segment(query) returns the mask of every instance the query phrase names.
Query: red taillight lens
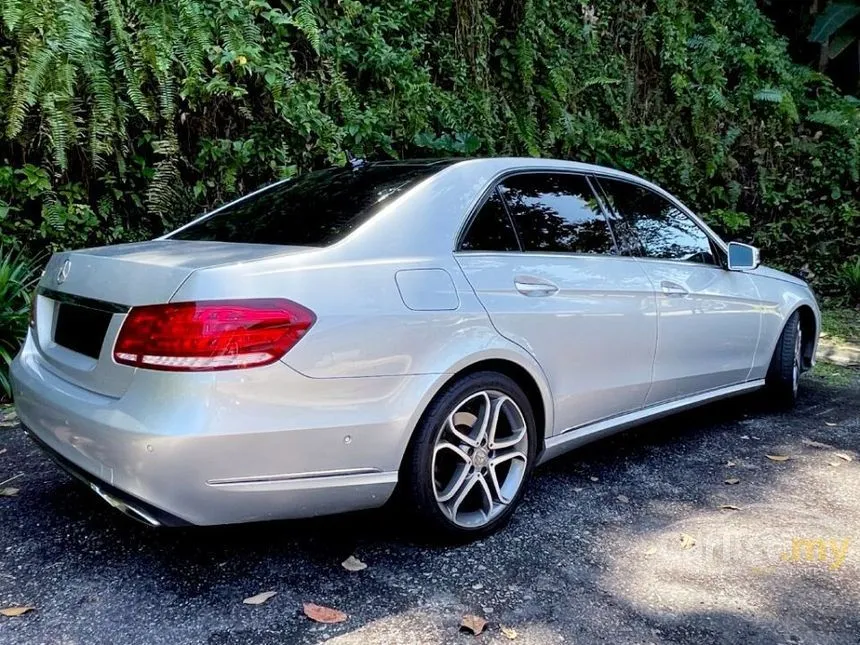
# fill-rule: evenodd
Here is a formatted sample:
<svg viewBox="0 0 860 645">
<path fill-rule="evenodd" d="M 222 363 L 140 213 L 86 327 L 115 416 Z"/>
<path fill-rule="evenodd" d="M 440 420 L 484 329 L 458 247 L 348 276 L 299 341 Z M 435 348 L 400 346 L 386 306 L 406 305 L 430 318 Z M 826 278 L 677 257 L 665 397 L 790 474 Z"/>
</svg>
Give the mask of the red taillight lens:
<svg viewBox="0 0 860 645">
<path fill-rule="evenodd" d="M 114 348 L 113 356 L 117 363 L 151 369 L 175 371 L 205 371 L 244 368 L 269 364 L 278 360 L 290 350 L 316 321 L 314 313 L 298 304 L 284 299 L 248 299 L 250 300 L 188 302 L 132 308 L 123 324 Z"/>
</svg>

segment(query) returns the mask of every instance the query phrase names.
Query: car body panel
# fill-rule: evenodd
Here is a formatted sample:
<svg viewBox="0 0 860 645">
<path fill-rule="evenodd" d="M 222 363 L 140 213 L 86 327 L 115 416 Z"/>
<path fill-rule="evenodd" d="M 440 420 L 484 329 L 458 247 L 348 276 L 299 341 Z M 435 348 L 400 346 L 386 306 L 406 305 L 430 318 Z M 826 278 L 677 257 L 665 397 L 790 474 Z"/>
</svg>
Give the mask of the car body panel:
<svg viewBox="0 0 860 645">
<path fill-rule="evenodd" d="M 762 314 L 762 324 L 759 344 L 748 379 L 764 378 L 766 374 L 781 332 L 790 316 L 803 307 L 807 308 L 812 312 L 813 332 L 808 338 L 804 352 L 807 370 L 815 364 L 815 357 L 820 329 L 820 309 L 812 292 L 808 285 L 794 276 L 762 266 L 754 270 L 746 272 L 753 280 L 759 294 L 759 304 Z"/>
<path fill-rule="evenodd" d="M 324 248 L 186 241 L 172 239 L 55 254 L 40 282 L 36 321 L 11 369 L 15 404 L 24 425 L 53 451 L 94 478 L 187 522 L 209 524 L 307 516 L 381 505 L 393 491 L 404 454 L 427 406 L 464 372 L 508 366 L 526 379 L 544 419 L 542 460 L 629 425 L 718 398 L 761 387 L 780 332 L 793 312 L 808 306 L 815 332 L 805 351 L 811 366 L 820 315 L 810 288 L 799 279 L 764 267 L 741 273 L 615 256 L 457 252 L 457 243 L 475 208 L 498 179 L 511 172 L 551 170 L 617 177 L 652 188 L 685 211 L 725 249 L 725 244 L 666 191 L 623 172 L 564 161 L 501 158 L 468 160 L 449 165 L 397 197 L 343 239 Z M 234 298 L 288 298 L 314 311 L 316 323 L 281 360 L 264 367 L 222 372 L 174 373 L 120 366 L 112 360 L 113 345 L 130 306 Z M 114 310 L 97 360 L 54 343 L 57 306 L 66 298 L 90 298 Z M 521 294 L 514 281 L 552 282 L 559 290 L 548 297 Z M 690 296 L 671 301 L 660 292 L 661 281 L 681 282 Z"/>
<path fill-rule="evenodd" d="M 650 283 L 638 262 L 632 258 L 542 253 L 486 253 L 460 252 L 457 259 L 499 333 L 528 350 L 543 368 L 553 385 L 556 426 L 553 434 L 619 413 L 641 408 L 649 389 L 657 334 L 657 321 L 655 297 Z M 554 285 L 558 291 L 538 296 L 521 294 L 515 286 L 517 280 Z M 576 366 L 586 366 L 587 376 Z M 623 371 L 618 370 L 619 363 L 626 365 Z"/>
<path fill-rule="evenodd" d="M 654 285 L 659 309 L 657 350 L 654 358 L 653 380 L 645 405 L 651 405 L 742 382 L 748 378 L 759 340 L 762 314 L 760 310 L 758 292 L 750 276 L 718 267 L 695 263 L 641 259 L 639 263 Z"/>
</svg>

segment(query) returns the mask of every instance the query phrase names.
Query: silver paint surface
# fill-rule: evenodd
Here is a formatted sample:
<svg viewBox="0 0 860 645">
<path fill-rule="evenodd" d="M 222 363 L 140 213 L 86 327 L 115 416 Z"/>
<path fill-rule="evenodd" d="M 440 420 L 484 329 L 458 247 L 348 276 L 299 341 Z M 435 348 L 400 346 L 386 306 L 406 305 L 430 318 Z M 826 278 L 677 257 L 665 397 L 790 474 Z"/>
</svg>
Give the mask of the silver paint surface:
<svg viewBox="0 0 860 645">
<path fill-rule="evenodd" d="M 544 410 L 544 460 L 605 434 L 675 410 L 760 387 L 785 320 L 802 305 L 814 311 L 817 342 L 819 311 L 813 295 L 801 280 L 765 267 L 739 273 L 690 263 L 595 255 L 458 252 L 455 244 L 473 209 L 499 176 L 513 170 L 560 170 L 624 178 L 654 189 L 696 220 L 723 249 L 725 244 L 673 196 L 633 176 L 603 168 L 549 159 L 471 159 L 449 166 L 396 199 L 342 241 L 325 248 L 160 240 L 54 254 L 41 281 L 43 288 L 129 306 L 227 298 L 285 297 L 314 310 L 318 322 L 279 363 L 246 370 L 190 374 L 152 371 L 114 364 L 111 350 L 126 314 L 114 314 L 98 361 L 66 349 L 52 341 L 56 304 L 42 295 L 38 299 L 38 326 L 31 330 L 11 369 L 16 407 L 23 423 L 49 446 L 81 468 L 129 494 L 196 525 L 311 516 L 382 505 L 392 494 L 406 447 L 427 404 L 459 372 L 487 360 L 512 362 L 532 378 Z M 679 287 L 683 293 L 666 293 L 665 283 Z"/>
</svg>

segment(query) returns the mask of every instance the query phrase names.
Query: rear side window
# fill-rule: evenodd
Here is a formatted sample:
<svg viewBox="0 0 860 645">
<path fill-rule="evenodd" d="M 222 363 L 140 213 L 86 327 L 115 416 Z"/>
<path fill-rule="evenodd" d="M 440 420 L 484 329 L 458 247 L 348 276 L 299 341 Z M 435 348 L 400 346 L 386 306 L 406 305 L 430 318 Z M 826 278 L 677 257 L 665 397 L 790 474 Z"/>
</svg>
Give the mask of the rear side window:
<svg viewBox="0 0 860 645">
<path fill-rule="evenodd" d="M 488 199 L 475 216 L 460 246 L 462 251 L 519 251 L 519 245 L 509 218 L 498 192 L 494 190 Z"/>
<path fill-rule="evenodd" d="M 621 180 L 605 178 L 601 178 L 599 182 L 613 208 L 621 217 L 641 244 L 643 255 L 650 258 L 697 262 L 698 263 L 717 264 L 710 239 L 702 229 L 690 218 L 662 196 L 644 187 Z"/>
<path fill-rule="evenodd" d="M 445 162 L 421 164 L 401 164 L 371 163 L 358 168 L 333 168 L 306 174 L 227 207 L 215 214 L 171 235 L 170 239 L 304 246 L 324 246 L 337 242 L 368 220 L 392 200 L 445 167 Z"/>
<path fill-rule="evenodd" d="M 498 187 L 508 208 L 524 251 L 532 251 L 596 254 L 608 254 L 614 252 L 613 238 L 598 202 L 584 176 L 569 174 L 535 173 L 518 175 L 505 179 Z"/>
</svg>

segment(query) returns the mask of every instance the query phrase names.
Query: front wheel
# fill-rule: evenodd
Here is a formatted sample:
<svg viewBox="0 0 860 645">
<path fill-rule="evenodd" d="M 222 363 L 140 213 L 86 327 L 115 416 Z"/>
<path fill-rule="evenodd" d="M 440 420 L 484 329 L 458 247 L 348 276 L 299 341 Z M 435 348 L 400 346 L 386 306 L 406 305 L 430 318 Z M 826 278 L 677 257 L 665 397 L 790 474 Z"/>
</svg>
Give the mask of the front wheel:
<svg viewBox="0 0 860 645">
<path fill-rule="evenodd" d="M 530 403 L 520 387 L 510 377 L 494 372 L 479 372 L 462 378 L 451 385 L 431 403 L 418 426 L 403 467 L 404 490 L 421 522 L 437 532 L 454 539 L 476 539 L 496 531 L 506 523 L 521 500 L 525 484 L 532 470 L 537 452 L 535 421 Z"/>
<path fill-rule="evenodd" d="M 789 317 L 777 343 L 766 379 L 766 386 L 772 401 L 780 407 L 787 408 L 793 407 L 796 402 L 798 396 L 800 376 L 803 368 L 803 339 L 799 313 L 795 312 Z"/>
</svg>

